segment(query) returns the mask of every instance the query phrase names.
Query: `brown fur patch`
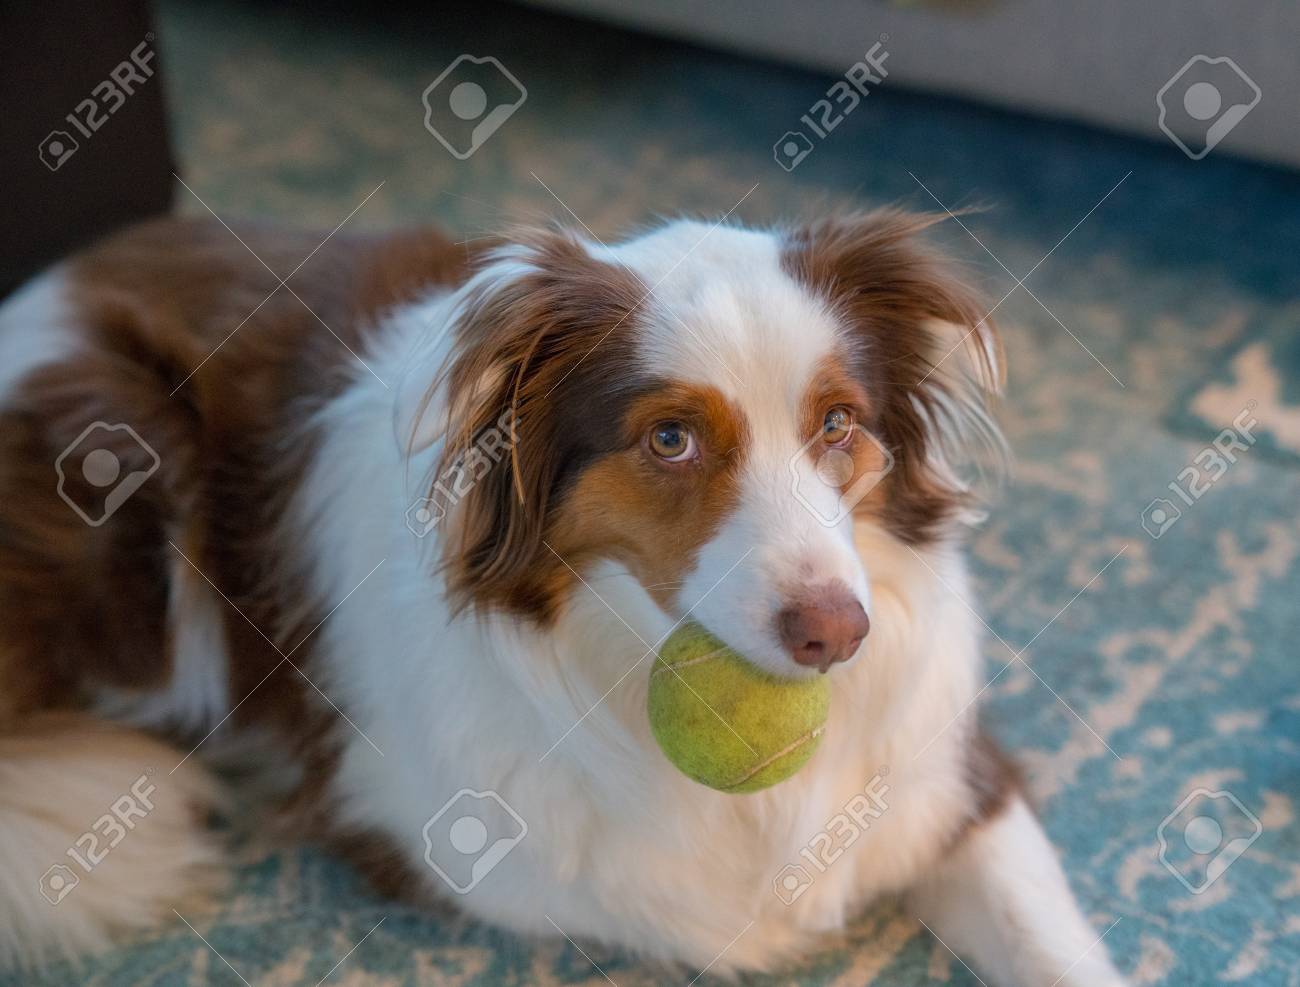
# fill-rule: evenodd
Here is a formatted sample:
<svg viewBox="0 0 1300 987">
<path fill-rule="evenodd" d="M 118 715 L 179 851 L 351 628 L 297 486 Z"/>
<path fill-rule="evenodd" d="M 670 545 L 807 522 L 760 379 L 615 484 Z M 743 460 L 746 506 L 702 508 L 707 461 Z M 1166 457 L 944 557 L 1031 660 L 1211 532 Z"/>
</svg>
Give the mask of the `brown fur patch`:
<svg viewBox="0 0 1300 987">
<path fill-rule="evenodd" d="M 739 496 L 738 474 L 750 438 L 742 413 L 715 388 L 668 384 L 631 402 L 620 422 L 609 423 L 622 433 L 622 448 L 604 456 L 583 470 L 557 512 L 546 541 L 562 559 L 577 568 L 587 559 L 605 557 L 622 561 L 657 602 L 666 608 L 673 606 L 682 577 L 692 569 L 697 552 L 735 508 Z M 678 421 L 689 427 L 698 445 L 698 458 L 687 463 L 660 462 L 648 451 L 646 437 L 656 422 Z"/>
<path fill-rule="evenodd" d="M 1004 811 L 1014 796 L 1024 790 L 1023 779 L 1019 768 L 992 738 L 981 729 L 972 737 L 967 750 L 965 780 L 971 796 L 971 807 L 965 823 L 950 840 L 951 846 L 960 843 L 971 830 L 994 818 Z"/>
<path fill-rule="evenodd" d="M 788 237 L 782 267 L 791 275 L 830 302 L 852 334 L 854 347 L 847 360 L 872 405 L 871 427 L 894 456 L 894 468 L 874 494 L 859 505 L 860 510 L 875 512 L 900 539 L 913 544 L 929 540 L 962 505 L 963 495 L 927 465 L 935 439 L 928 424 L 948 396 L 945 375 L 930 373 L 946 349 L 926 325 L 935 320 L 973 329 L 978 354 L 998 348 L 995 330 L 982 320 L 987 309 L 977 295 L 958 280 L 943 259 L 918 240 L 918 234 L 945 217 L 937 215 L 912 215 L 892 209 L 862 215 L 828 220 L 798 230 Z M 987 376 L 994 377 L 994 367 L 981 355 Z"/>
<path fill-rule="evenodd" d="M 304 575 L 291 567 L 278 530 L 316 442 L 302 424 L 363 370 L 348 350 L 365 351 L 364 331 L 384 309 L 465 274 L 466 252 L 430 230 L 384 238 L 335 236 L 318 249 L 322 236 L 241 229 L 244 240 L 282 277 L 317 250 L 289 282 L 299 301 L 229 232 L 214 222 L 164 220 L 116 236 L 68 263 L 69 287 L 84 339 L 79 351 L 24 378 L 0 411 L 0 646 L 0 718 L 9 719 L 39 709 L 82 705 L 101 685 L 144 692 L 164 684 L 171 674 L 172 646 L 167 614 L 173 569 L 208 593 L 216 586 L 227 644 L 233 723 L 263 725 L 278 733 L 303 760 L 310 785 L 329 775 L 340 720 L 281 654 L 312 676 L 311 641 L 294 651 L 336 602 L 311 598 Z M 56 495 L 55 459 L 94 421 L 129 424 L 158 455 L 158 469 L 102 526 L 88 526 Z M 145 466 L 148 456 L 122 432 L 112 446 L 127 468 Z M 95 493 L 74 475 L 68 491 L 81 498 Z"/>
<path fill-rule="evenodd" d="M 92 316 L 97 341 L 84 352 L 31 374 L 0 415 L 0 494 L 6 506 L 0 517 L 0 611 L 7 615 L 0 636 L 10 712 L 20 713 L 47 706 L 76 704 L 82 687 L 91 683 L 140 688 L 160 685 L 167 680 L 167 529 L 176 529 L 193 496 L 192 416 L 189 409 L 159 390 L 153 375 L 162 358 L 149 353 L 133 330 L 134 311 L 120 298 L 108 298 Z M 130 424 L 149 446 L 171 452 L 159 460 L 157 473 L 105 523 L 93 528 L 57 495 L 56 460 L 95 421 Z M 125 473 L 151 468 L 153 458 L 124 432 L 99 432 L 99 446 L 115 453 Z M 64 491 L 95 519 L 104 495 L 84 479 L 75 458 L 66 462 Z"/>
<path fill-rule="evenodd" d="M 420 907 L 426 910 L 439 908 L 443 904 L 430 893 L 426 882 L 413 878 L 408 856 L 394 839 L 374 831 L 350 831 L 331 835 L 326 844 L 328 850 L 347 862 L 359 872 L 375 892 L 393 901 Z"/>
<path fill-rule="evenodd" d="M 634 363 L 632 338 L 645 287 L 631 270 L 592 259 L 575 238 L 557 232 L 537 235 L 527 242 L 536 270 L 487 287 L 470 302 L 458 330 L 459 354 L 446 379 L 454 411 L 449 440 L 436 476 L 452 475 L 476 441 L 510 413 L 516 437 L 508 459 L 486 473 L 456 506 L 456 536 L 448 539 L 445 561 L 449 590 L 458 604 L 500 608 L 545 621 L 553 617 L 573 575 L 543 544 L 567 494 L 590 463 L 621 448 L 624 440 L 619 423 L 629 405 L 653 385 Z"/>
</svg>

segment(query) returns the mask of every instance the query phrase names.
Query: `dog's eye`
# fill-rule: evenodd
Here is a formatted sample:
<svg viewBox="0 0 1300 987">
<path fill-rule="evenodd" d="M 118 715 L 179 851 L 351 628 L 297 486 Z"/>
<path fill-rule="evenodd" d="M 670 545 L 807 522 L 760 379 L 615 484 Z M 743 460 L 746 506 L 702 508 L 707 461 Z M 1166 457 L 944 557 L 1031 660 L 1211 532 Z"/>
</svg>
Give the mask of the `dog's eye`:
<svg viewBox="0 0 1300 987">
<path fill-rule="evenodd" d="M 852 436 L 854 425 L 853 413 L 848 408 L 841 406 L 836 406 L 828 410 L 824 418 L 822 438 L 826 444 L 836 446 L 845 444 Z"/>
<path fill-rule="evenodd" d="M 696 443 L 689 429 L 680 422 L 672 421 L 664 421 L 656 424 L 650 431 L 648 441 L 652 452 L 661 459 L 670 462 L 683 462 L 693 457 L 696 451 Z"/>
</svg>

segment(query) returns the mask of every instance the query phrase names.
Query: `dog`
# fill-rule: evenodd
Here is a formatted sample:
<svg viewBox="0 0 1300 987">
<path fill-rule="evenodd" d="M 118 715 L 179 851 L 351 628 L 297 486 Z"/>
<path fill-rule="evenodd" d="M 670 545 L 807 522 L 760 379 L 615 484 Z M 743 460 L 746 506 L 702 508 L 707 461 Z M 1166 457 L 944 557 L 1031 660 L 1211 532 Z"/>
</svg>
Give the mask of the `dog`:
<svg viewBox="0 0 1300 987">
<path fill-rule="evenodd" d="M 38 276 L 0 309 L 0 872 L 0 962 L 23 966 L 86 953 L 166 921 L 219 888 L 223 852 L 207 819 L 227 798 L 208 760 L 275 769 L 267 803 L 282 832 L 346 855 L 386 893 L 458 906 L 467 915 L 528 935 L 575 937 L 651 960 L 728 974 L 782 969 L 879 897 L 899 895 L 934 934 L 994 985 L 1116 986 L 1123 981 L 1079 909 L 1011 764 L 976 723 L 985 678 L 962 543 L 980 508 L 974 465 L 996 463 L 1005 445 L 991 414 L 1005 359 L 982 300 L 926 238 L 937 217 L 884 209 L 773 230 L 676 220 L 612 246 L 565 228 L 526 230 L 466 246 L 430 230 L 320 238 L 260 228 L 236 236 L 213 221 L 163 219 L 118 234 Z M 819 750 L 793 778 L 751 795 L 716 792 L 681 775 L 655 746 L 645 708 L 654 650 L 685 620 L 698 622 L 763 671 L 788 678 L 828 675 L 832 708 Z"/>
</svg>

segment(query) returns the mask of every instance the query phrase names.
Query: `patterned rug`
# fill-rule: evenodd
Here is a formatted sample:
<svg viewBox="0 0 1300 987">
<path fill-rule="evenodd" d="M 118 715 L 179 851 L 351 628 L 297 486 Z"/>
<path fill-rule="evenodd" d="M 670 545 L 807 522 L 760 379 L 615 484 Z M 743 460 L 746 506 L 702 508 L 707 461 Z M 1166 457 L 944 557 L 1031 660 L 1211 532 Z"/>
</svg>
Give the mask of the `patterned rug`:
<svg viewBox="0 0 1300 987">
<path fill-rule="evenodd" d="M 329 229 L 358 208 L 349 229 L 434 221 L 469 239 L 520 221 L 578 217 L 604 238 L 658 215 L 689 212 L 759 223 L 874 202 L 987 207 L 942 234 L 1000 305 L 1012 379 L 1002 418 L 1018 460 L 1013 482 L 972 545 L 984 619 L 1015 649 L 1033 640 L 1020 663 L 995 639 L 988 640 L 988 724 L 1027 768 L 1032 792 L 1087 912 L 1133 984 L 1300 985 L 1300 524 L 1300 335 L 1300 179 L 1216 155 L 1193 163 L 1169 143 L 1147 143 L 896 91 L 886 78 L 826 137 L 783 146 L 833 79 L 500 6 L 439 4 L 408 12 L 382 5 L 277 5 L 162 0 L 158 40 L 186 183 L 237 230 L 243 216 Z M 267 855 L 251 850 L 219 912 L 180 923 L 84 967 L 3 980 L 3 985 L 292 985 L 604 985 L 635 987 L 666 982 L 663 973 L 606 951 L 528 940 L 377 899 L 341 864 L 311 852 Z M 744 981 L 754 987 L 973 984 L 978 981 L 912 919 L 883 905 L 792 972 Z M 497 56 L 528 92 L 526 101 L 462 161 L 425 129 L 422 93 L 462 53 Z M 205 207 L 180 189 L 179 208 L 201 214 Z M 877 37 L 862 24 L 864 52 Z"/>
<path fill-rule="evenodd" d="M 1196 383 L 1170 415 L 1170 425 L 1190 435 L 1203 434 L 1253 401 L 1259 417 L 1258 449 L 1291 466 L 1300 466 L 1300 301 L 1272 311 L 1259 314 L 1261 321 L 1242 332 L 1242 340 L 1224 352 L 1204 381 Z"/>
</svg>

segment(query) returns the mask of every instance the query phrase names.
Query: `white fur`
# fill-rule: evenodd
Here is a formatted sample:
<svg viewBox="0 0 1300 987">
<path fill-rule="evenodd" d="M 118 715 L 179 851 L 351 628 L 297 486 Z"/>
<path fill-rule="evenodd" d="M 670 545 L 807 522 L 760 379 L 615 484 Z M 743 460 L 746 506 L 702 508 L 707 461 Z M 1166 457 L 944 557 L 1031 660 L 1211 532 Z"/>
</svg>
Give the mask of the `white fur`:
<svg viewBox="0 0 1300 987">
<path fill-rule="evenodd" d="M 0 408 L 8 403 L 11 392 L 33 371 L 64 358 L 75 348 L 78 336 L 75 316 L 66 298 L 66 276 L 61 268 L 53 268 L 22 287 L 0 306 Z"/>
<path fill-rule="evenodd" d="M 314 421 L 323 440 L 286 523 L 284 546 L 311 575 L 313 594 L 327 608 L 347 598 L 315 634 L 313 680 L 359 728 L 339 731 L 345 745 L 331 792 L 338 824 L 379 831 L 402 849 L 418 881 L 482 919 L 528 933 L 571 936 L 717 972 L 768 969 L 799 955 L 877 896 L 922 887 L 924 909 L 1006 987 L 1048 984 L 1086 932 L 1037 824 L 1018 806 L 945 859 L 945 849 L 972 811 L 965 766 L 975 698 L 983 682 L 977 623 L 960 600 L 969 596 L 965 562 L 954 540 L 914 551 L 868 522 L 823 525 L 794 495 L 794 484 L 807 479 L 812 499 L 831 496 L 810 474 L 797 421 L 800 398 L 843 331 L 827 309 L 780 270 L 776 239 L 768 234 L 679 222 L 618 247 L 590 246 L 591 254 L 629 264 L 650 288 L 637 357 L 648 369 L 717 387 L 742 410 L 751 434 L 736 509 L 701 551 L 666 614 L 625 567 L 609 561 L 589 568 L 555 624 L 546 631 L 506 615 L 453 615 L 432 560 L 444 527 L 417 539 L 404 523 L 439 452 L 447 396 L 439 394 L 413 432 L 424 391 L 451 350 L 453 325 L 468 296 L 519 276 L 533 263 L 526 248 L 505 252 L 466 288 L 389 313 L 367 358 L 379 378 L 399 382 L 392 393 L 365 372 Z M 774 616 L 791 589 L 833 580 L 846 582 L 867 609 L 873 626 L 856 658 L 831 669 L 833 703 L 823 744 L 805 768 L 779 786 L 743 797 L 718 793 L 686 779 L 659 753 L 644 714 L 652 650 L 687 613 L 769 670 L 801 675 L 772 632 Z M 424 824 L 462 789 L 497 792 L 527 823 L 527 835 L 466 895 L 454 895 L 424 860 Z M 773 880 L 883 772 L 888 788 L 885 812 L 790 905 L 775 894 Z M 196 629 L 168 699 L 192 723 L 222 704 L 197 659 L 219 649 L 216 638 Z M 1100 945 L 1069 974 L 1071 985 L 1117 985 Z M 1003 902 L 1006 921 L 971 914 Z M 189 617 L 201 628 L 207 603 L 195 597 Z M 953 407 L 935 427 L 952 428 L 963 411 Z M 998 950 L 1032 958 L 1009 962 Z"/>
<path fill-rule="evenodd" d="M 123 933 L 145 931 L 173 918 L 172 907 L 187 911 L 220 883 L 220 855 L 213 837 L 206 831 L 200 810 L 216 801 L 215 788 L 196 760 L 169 774 L 181 755 L 168 746 L 141 733 L 63 714 L 29 721 L 22 735 L 0 736 L 0 910 L 0 966 L 39 965 L 57 957 L 73 958 L 108 946 Z M 42 890 L 58 898 L 54 886 L 41 878 L 55 865 L 62 867 L 63 897 L 52 904 Z M 103 855 L 88 873 L 67 851 L 71 848 L 86 856 Z M 131 810 L 118 817 L 110 815 L 125 797 Z M 143 791 L 152 809 L 131 794 Z M 114 825 L 124 817 L 131 825 Z"/>
<path fill-rule="evenodd" d="M 1111 964 L 1104 947 L 1075 904 L 1058 861 L 1037 820 L 1021 798 L 999 817 L 976 832 L 912 893 L 912 904 L 919 915 L 950 948 L 967 958 L 997 983 L 1060 985 L 1064 987 L 1120 986 L 1123 980 Z"/>
<path fill-rule="evenodd" d="M 755 663 L 781 676 L 798 674 L 776 633 L 775 618 L 789 595 L 839 579 L 871 610 L 866 572 L 852 549 L 851 515 L 830 529 L 794 494 L 795 488 L 827 518 L 834 518 L 837 493 L 818 479 L 805 449 L 812 436 L 800 432 L 800 406 L 821 361 L 834 355 L 842 330 L 826 309 L 780 269 L 779 242 L 771 234 L 685 222 L 673 224 L 613 254 L 636 268 L 655 290 L 640 355 L 641 363 L 679 379 L 716 387 L 743 412 L 750 435 L 740 484 L 741 502 L 717 537 L 705 547 L 677 595 L 683 610 L 700 601 L 694 616 Z"/>
<path fill-rule="evenodd" d="M 407 434 L 404 409 L 364 378 L 320 419 L 327 437 L 298 508 L 320 599 L 340 600 L 382 559 L 388 560 L 320 631 L 329 680 L 321 684 L 380 749 L 350 733 L 336 787 L 342 821 L 388 833 L 429 887 L 486 921 L 549 936 L 554 930 L 714 971 L 765 969 L 798 954 L 880 894 L 908 889 L 930 873 L 971 807 L 963 772 L 971 718 L 960 716 L 982 685 L 977 624 L 955 594 L 969 595 L 961 553 L 941 544 L 923 559 L 872 524 L 821 526 L 791 496 L 789 462 L 801 445 L 793 410 L 817 360 L 835 341 L 836 328 L 823 308 L 780 272 L 770 236 L 682 223 L 619 249 L 591 248 L 633 266 L 655 293 L 641 359 L 648 366 L 717 386 L 741 405 L 754 436 L 738 510 L 705 548 L 677 597 L 677 611 L 665 615 L 624 567 L 609 562 L 591 569 L 555 627 L 546 633 L 507 617 L 452 617 L 428 562 L 437 532 L 418 542 L 399 522 L 437 450 L 437 439 L 409 462 L 392 436 Z M 657 751 L 644 714 L 651 650 L 686 611 L 759 661 L 795 674 L 768 629 L 784 588 L 834 577 L 845 579 L 870 610 L 873 628 L 856 660 L 834 669 L 830 728 L 808 767 L 774 789 L 738 798 L 685 780 Z M 468 895 L 454 896 L 424 862 L 424 823 L 462 789 L 497 792 L 527 821 L 528 835 Z M 781 902 L 772 881 L 883 767 L 890 787 L 885 814 L 792 905 Z M 395 378 L 431 314 L 455 312 L 454 296 L 394 316 L 376 371 Z"/>
</svg>

